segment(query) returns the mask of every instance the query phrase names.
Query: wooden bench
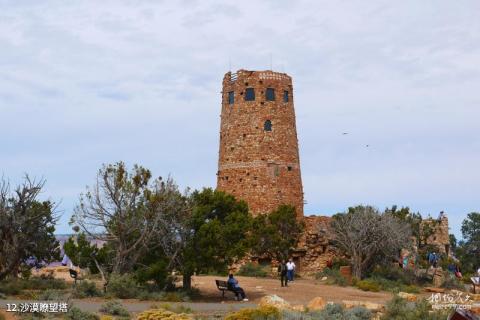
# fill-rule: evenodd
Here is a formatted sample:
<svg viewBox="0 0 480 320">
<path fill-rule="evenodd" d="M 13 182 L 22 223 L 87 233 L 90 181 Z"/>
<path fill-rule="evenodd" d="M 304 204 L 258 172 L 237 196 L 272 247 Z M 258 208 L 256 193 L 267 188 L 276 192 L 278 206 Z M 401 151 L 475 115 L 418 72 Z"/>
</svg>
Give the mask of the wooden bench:
<svg viewBox="0 0 480 320">
<path fill-rule="evenodd" d="M 79 281 L 84 279 L 82 278 L 80 278 L 77 271 L 73 269 L 69 268 L 71 269 L 69 269 L 70 277 L 74 279 L 74 284 L 76 287 L 77 281 L 77 280 Z"/>
<path fill-rule="evenodd" d="M 226 297 L 225 296 L 225 291 L 230 291 L 234 293 L 235 295 L 235 299 L 238 300 L 238 295 L 234 289 L 230 286 L 229 285 L 227 281 L 221 280 L 215 280 L 216 285 L 219 290 L 222 291 L 222 298 Z"/>
</svg>

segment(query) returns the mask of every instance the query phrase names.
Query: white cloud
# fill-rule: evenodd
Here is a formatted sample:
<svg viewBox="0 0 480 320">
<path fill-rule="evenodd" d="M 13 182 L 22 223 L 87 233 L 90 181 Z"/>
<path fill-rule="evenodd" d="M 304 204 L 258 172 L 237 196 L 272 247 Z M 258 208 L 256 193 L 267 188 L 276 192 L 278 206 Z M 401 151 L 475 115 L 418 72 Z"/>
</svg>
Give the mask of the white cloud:
<svg viewBox="0 0 480 320">
<path fill-rule="evenodd" d="M 394 204 L 407 205 L 424 213 L 450 212 L 453 229 L 458 235 L 460 221 L 472 210 L 480 210 L 477 182 L 479 178 L 480 144 L 478 121 L 480 117 L 480 21 L 477 17 L 480 7 L 479 1 L 375 1 L 367 3 L 363 1 L 221 1 L 97 1 L 67 2 L 53 1 L 0 1 L 0 171 L 13 179 L 19 179 L 24 171 L 48 178 L 46 193 L 53 199 L 62 199 L 61 208 L 65 212 L 61 231 L 68 231 L 66 224 L 77 196 L 92 180 L 101 163 L 123 160 L 148 166 L 157 175 L 172 174 L 182 186 L 214 186 L 217 160 L 221 80 L 231 61 L 232 68 L 269 69 L 271 54 L 274 69 L 293 75 L 304 185 L 307 201 L 306 212 L 331 214 L 360 202 L 383 206 Z M 340 135 L 345 130 L 352 133 L 346 137 Z"/>
</svg>

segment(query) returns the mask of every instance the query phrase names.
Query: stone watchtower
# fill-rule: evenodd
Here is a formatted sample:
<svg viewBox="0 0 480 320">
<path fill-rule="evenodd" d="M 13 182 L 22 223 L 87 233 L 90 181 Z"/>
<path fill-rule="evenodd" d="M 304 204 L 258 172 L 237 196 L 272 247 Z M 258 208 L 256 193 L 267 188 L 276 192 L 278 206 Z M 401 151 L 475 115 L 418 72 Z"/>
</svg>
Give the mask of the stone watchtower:
<svg viewBox="0 0 480 320">
<path fill-rule="evenodd" d="M 247 202 L 253 215 L 267 213 L 275 209 L 282 204 L 289 204 L 295 206 L 298 217 L 303 217 L 303 196 L 293 96 L 292 78 L 286 74 L 269 71 L 254 71 L 240 70 L 236 73 L 226 72 L 223 81 L 219 159 L 217 177 L 217 189 L 227 192 Z"/>
</svg>

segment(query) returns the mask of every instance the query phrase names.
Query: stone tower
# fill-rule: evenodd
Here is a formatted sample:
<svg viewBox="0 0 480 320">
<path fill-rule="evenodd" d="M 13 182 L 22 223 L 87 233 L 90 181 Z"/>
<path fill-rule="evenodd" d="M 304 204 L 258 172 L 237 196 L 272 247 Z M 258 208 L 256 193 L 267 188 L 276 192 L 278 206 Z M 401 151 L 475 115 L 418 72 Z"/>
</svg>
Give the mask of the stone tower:
<svg viewBox="0 0 480 320">
<path fill-rule="evenodd" d="M 286 74 L 269 71 L 254 71 L 240 70 L 236 73 L 226 72 L 223 81 L 219 159 L 217 177 L 217 189 L 228 192 L 238 198 L 246 201 L 252 214 L 256 215 L 272 211 L 282 204 L 289 204 L 295 206 L 298 217 L 303 217 L 303 190 L 302 186 L 293 96 L 292 78 Z"/>
</svg>

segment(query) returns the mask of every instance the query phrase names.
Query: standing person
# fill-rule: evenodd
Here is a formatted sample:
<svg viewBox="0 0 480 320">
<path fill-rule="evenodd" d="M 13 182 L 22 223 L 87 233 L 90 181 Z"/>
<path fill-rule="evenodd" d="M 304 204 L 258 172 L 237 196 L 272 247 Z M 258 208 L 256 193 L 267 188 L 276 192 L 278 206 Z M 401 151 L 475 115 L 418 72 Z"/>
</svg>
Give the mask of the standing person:
<svg viewBox="0 0 480 320">
<path fill-rule="evenodd" d="M 462 277 L 462 274 L 459 264 L 456 264 L 455 269 L 455 276 L 459 279 L 463 278 Z"/>
<path fill-rule="evenodd" d="M 292 282 L 293 281 L 295 268 L 296 267 L 294 262 L 293 262 L 292 258 L 290 258 L 286 265 L 287 267 L 287 273 L 288 281 Z"/>
<path fill-rule="evenodd" d="M 288 282 L 287 275 L 287 266 L 285 262 L 285 260 L 282 260 L 277 269 L 278 272 L 280 276 L 281 282 L 281 286 L 284 287 L 288 286 L 287 283 Z"/>
<path fill-rule="evenodd" d="M 244 291 L 243 288 L 240 287 L 237 279 L 236 280 L 231 272 L 229 275 L 229 277 L 227 282 L 228 284 L 228 286 L 232 288 L 237 298 L 240 296 L 243 301 L 248 301 L 248 300 Z"/>
</svg>

